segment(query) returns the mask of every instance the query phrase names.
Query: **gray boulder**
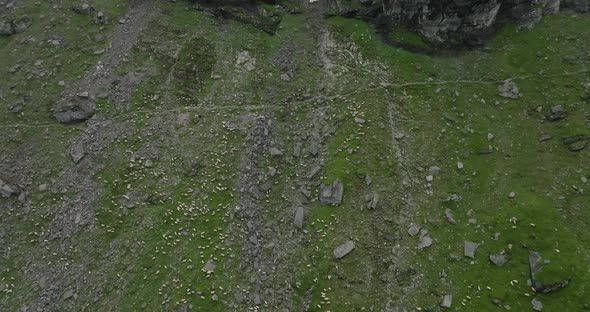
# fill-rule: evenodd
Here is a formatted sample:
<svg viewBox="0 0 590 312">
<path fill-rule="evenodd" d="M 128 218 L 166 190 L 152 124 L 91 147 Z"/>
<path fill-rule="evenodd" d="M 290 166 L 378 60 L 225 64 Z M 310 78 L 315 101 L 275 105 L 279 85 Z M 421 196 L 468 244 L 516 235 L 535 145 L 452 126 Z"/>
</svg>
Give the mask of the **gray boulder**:
<svg viewBox="0 0 590 312">
<path fill-rule="evenodd" d="M 54 118 L 60 123 L 69 124 L 82 122 L 87 120 L 91 118 L 95 114 L 94 111 L 90 111 L 79 109 L 71 109 L 65 111 L 54 113 Z"/>
<path fill-rule="evenodd" d="M 326 205 L 340 205 L 342 201 L 343 195 L 343 184 L 337 180 L 332 183 L 333 184 L 327 185 L 322 184 L 320 187 L 320 195 L 319 199 L 321 204 Z"/>
<path fill-rule="evenodd" d="M 469 241 L 465 241 L 464 244 L 464 256 L 470 258 L 474 259 L 475 257 L 476 250 L 478 249 L 479 245 L 479 244 Z"/>
<path fill-rule="evenodd" d="M 495 265 L 499 267 L 503 266 L 508 260 L 507 259 L 505 255 L 504 254 L 492 255 L 494 254 L 490 255 L 489 256 L 489 260 Z"/>
<path fill-rule="evenodd" d="M 16 189 L 0 179 L 0 195 L 4 197 L 9 197 L 17 194 L 17 193 Z"/>
<path fill-rule="evenodd" d="M 502 97 L 513 99 L 517 99 L 521 97 L 522 96 L 518 88 L 514 82 L 509 80 L 508 80 L 498 87 L 499 95 Z"/>
<path fill-rule="evenodd" d="M 451 308 L 452 304 L 453 296 L 451 295 L 444 295 L 442 298 L 440 306 L 443 308 Z"/>
<path fill-rule="evenodd" d="M 355 245 L 353 241 L 347 241 L 347 242 L 339 246 L 334 250 L 333 254 L 336 259 L 340 259 L 352 252 L 355 247 Z"/>
<path fill-rule="evenodd" d="M 301 229 L 303 228 L 304 216 L 305 212 L 303 206 L 302 208 L 301 206 L 296 209 L 293 223 L 296 228 Z"/>
<path fill-rule="evenodd" d="M 0 36 L 10 36 L 14 34 L 15 34 L 14 25 L 9 21 L 0 21 Z"/>
</svg>

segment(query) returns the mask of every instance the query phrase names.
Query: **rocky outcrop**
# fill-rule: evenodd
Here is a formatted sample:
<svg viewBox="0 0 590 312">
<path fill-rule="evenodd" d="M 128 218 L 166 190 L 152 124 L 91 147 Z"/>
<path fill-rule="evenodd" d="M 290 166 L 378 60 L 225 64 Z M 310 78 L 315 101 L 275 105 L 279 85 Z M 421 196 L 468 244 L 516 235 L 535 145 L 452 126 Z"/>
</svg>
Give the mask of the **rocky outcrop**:
<svg viewBox="0 0 590 312">
<path fill-rule="evenodd" d="M 517 22 L 523 27 L 530 27 L 542 19 L 545 15 L 557 13 L 562 7 L 580 12 L 588 12 L 590 8 L 590 0 L 383 0 L 366 2 L 364 6 L 354 9 L 344 6 L 339 2 L 337 6 L 340 11 L 340 15 L 353 16 L 378 21 L 380 27 L 386 26 L 403 27 L 417 32 L 427 41 L 436 45 L 459 45 L 464 44 L 477 45 L 501 26 L 511 22 Z M 380 12 L 376 14 L 370 8 L 381 7 Z"/>
</svg>

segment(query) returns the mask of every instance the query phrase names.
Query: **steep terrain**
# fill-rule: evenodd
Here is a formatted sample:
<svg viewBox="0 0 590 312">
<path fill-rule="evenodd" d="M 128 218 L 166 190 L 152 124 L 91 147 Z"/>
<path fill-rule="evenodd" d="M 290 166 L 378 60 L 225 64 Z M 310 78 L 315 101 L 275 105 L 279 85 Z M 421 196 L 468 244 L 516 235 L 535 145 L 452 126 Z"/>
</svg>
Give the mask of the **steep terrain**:
<svg viewBox="0 0 590 312">
<path fill-rule="evenodd" d="M 1 1 L 0 31 L 6 26 L 11 32 L 0 37 L 0 281 L 0 310 L 5 311 L 525 311 L 589 311 L 590 252 L 588 180 L 590 175 L 590 22 L 583 1 L 562 1 L 560 11 L 537 20 L 535 27 L 523 28 L 519 18 L 493 25 L 479 49 L 440 54 L 433 47 L 439 39 L 465 38 L 461 30 L 436 32 L 443 37 L 433 40 L 414 22 L 390 24 L 385 36 L 377 21 L 407 8 L 409 1 L 361 2 L 309 1 L 281 3 L 186 1 Z M 359 8 L 378 12 L 369 19 L 365 13 L 344 14 Z M 397 45 L 433 53 L 414 53 Z"/>
</svg>

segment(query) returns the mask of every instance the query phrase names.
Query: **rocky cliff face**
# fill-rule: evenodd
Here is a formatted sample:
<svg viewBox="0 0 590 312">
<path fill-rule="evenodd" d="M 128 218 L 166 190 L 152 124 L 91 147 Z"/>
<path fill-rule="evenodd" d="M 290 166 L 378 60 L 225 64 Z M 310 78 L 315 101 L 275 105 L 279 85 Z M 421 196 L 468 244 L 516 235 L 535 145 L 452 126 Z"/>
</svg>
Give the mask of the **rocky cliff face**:
<svg viewBox="0 0 590 312">
<path fill-rule="evenodd" d="M 571 9 L 581 12 L 590 12 L 590 0 L 432 0 L 396 0 L 368 1 L 360 1 L 365 8 L 350 9 L 340 3 L 338 5 L 344 15 L 370 18 L 386 24 L 401 25 L 419 33 L 429 42 L 440 45 L 477 44 L 494 31 L 497 27 L 509 22 L 518 22 L 524 27 L 530 27 L 540 20 L 543 16 L 556 13 L 563 8 Z M 380 5 L 379 11 L 373 10 Z"/>
<path fill-rule="evenodd" d="M 531 25 L 537 22 L 545 15 L 559 12 L 561 5 L 560 0 L 449 0 L 384 0 L 382 4 L 384 14 L 391 17 L 394 22 L 406 24 L 412 26 L 426 39 L 431 42 L 440 44 L 455 43 L 476 43 L 491 32 L 500 24 L 516 21 L 526 25 Z M 581 9 L 585 9 L 583 1 L 570 1 L 569 5 Z"/>
</svg>

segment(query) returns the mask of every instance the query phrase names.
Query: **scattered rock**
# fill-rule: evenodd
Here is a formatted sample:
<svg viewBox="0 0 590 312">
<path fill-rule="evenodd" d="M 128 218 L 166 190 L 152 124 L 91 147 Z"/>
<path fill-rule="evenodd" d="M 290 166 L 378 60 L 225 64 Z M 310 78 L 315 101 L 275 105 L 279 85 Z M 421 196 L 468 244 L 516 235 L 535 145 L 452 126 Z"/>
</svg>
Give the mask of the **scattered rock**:
<svg viewBox="0 0 590 312">
<path fill-rule="evenodd" d="M 542 311 L 543 309 L 543 304 L 535 298 L 531 302 L 533 310 L 538 311 Z"/>
<path fill-rule="evenodd" d="M 11 21 L 0 21 L 0 36 L 10 36 L 14 34 L 15 34 L 14 27 Z"/>
<path fill-rule="evenodd" d="M 510 199 L 514 199 L 516 197 L 516 193 L 514 192 L 510 192 L 508 195 L 508 196 Z"/>
<path fill-rule="evenodd" d="M 311 190 L 310 192 L 307 188 L 303 187 L 301 189 L 301 193 L 307 198 L 309 199 L 311 196 Z"/>
<path fill-rule="evenodd" d="M 5 21 L 0 20 L 0 36 L 9 36 L 21 33 L 27 30 L 32 24 L 32 20 L 29 16 L 25 16 L 15 20 L 3 20 Z"/>
<path fill-rule="evenodd" d="M 340 205 L 342 200 L 343 194 L 343 184 L 337 180 L 330 185 L 325 185 L 323 183 L 320 187 L 320 197 L 319 199 L 321 204 L 328 205 Z"/>
<path fill-rule="evenodd" d="M 76 144 L 70 149 L 70 154 L 72 161 L 76 164 L 78 164 L 84 157 L 86 153 L 85 152 L 82 142 L 80 142 Z"/>
<path fill-rule="evenodd" d="M 273 156 L 279 156 L 283 155 L 283 152 L 277 148 L 273 147 L 272 146 L 269 150 L 269 151 L 272 157 Z"/>
<path fill-rule="evenodd" d="M 285 74 L 281 74 L 280 79 L 281 77 L 281 80 L 289 82 L 290 80 L 291 82 L 291 78 L 288 74 L 284 73 Z"/>
<path fill-rule="evenodd" d="M 452 303 L 452 299 L 453 299 L 452 295 L 444 295 L 442 298 L 440 306 L 443 308 L 451 308 Z"/>
<path fill-rule="evenodd" d="M 88 111 L 81 109 L 77 109 L 73 110 L 68 110 L 60 112 L 54 114 L 55 119 L 60 123 L 69 124 L 81 122 L 85 121 L 89 119 L 94 115 L 94 111 Z"/>
<path fill-rule="evenodd" d="M 16 195 L 17 192 L 15 188 L 11 186 L 2 180 L 0 178 L 0 195 L 2 195 L 4 197 L 9 197 L 15 195 Z"/>
<path fill-rule="evenodd" d="M 296 210 L 293 223 L 295 227 L 299 228 L 297 229 L 303 229 L 304 215 L 305 212 L 303 207 L 299 206 Z"/>
<path fill-rule="evenodd" d="M 590 139 L 590 136 L 581 135 L 578 135 L 570 137 L 564 139 L 563 142 L 566 145 L 568 145 L 576 143 L 581 141 L 588 140 Z"/>
<path fill-rule="evenodd" d="M 475 253 L 479 246 L 479 244 L 469 241 L 465 241 L 464 244 L 464 256 L 467 257 L 474 259 L 475 259 Z"/>
<path fill-rule="evenodd" d="M 579 152 L 585 149 L 588 145 L 588 143 L 584 144 L 580 144 L 568 146 L 568 150 L 571 152 Z"/>
<path fill-rule="evenodd" d="M 437 166 L 432 166 L 428 168 L 430 169 L 428 170 L 431 175 L 437 175 L 439 172 L 440 174 L 441 168 Z"/>
<path fill-rule="evenodd" d="M 534 251 L 529 251 L 528 257 L 529 263 L 529 267 L 531 275 L 534 279 L 534 274 L 538 272 L 538 271 L 542 269 L 542 258 L 538 252 Z"/>
<path fill-rule="evenodd" d="M 493 148 L 492 146 L 488 146 L 488 148 L 486 149 L 481 150 L 480 149 L 479 154 L 483 155 L 487 154 L 491 154 L 493 152 Z"/>
<path fill-rule="evenodd" d="M 334 250 L 333 254 L 336 259 L 340 259 L 352 252 L 355 247 L 355 245 L 353 241 L 347 241 L 347 242 L 339 246 Z"/>
<path fill-rule="evenodd" d="M 423 249 L 429 247 L 433 244 L 433 241 L 431 237 L 427 234 L 420 236 L 419 242 L 417 248 L 419 249 Z"/>
<path fill-rule="evenodd" d="M 73 297 L 74 297 L 74 291 L 70 289 L 68 290 L 62 295 L 62 299 L 65 300 L 69 299 Z"/>
<path fill-rule="evenodd" d="M 41 184 L 40 186 L 39 184 L 38 190 L 41 192 L 46 192 L 48 189 L 48 185 L 46 184 Z"/>
<path fill-rule="evenodd" d="M 547 134 L 544 134 L 540 136 L 538 140 L 540 142 L 544 142 L 552 139 L 552 136 Z"/>
<path fill-rule="evenodd" d="M 451 210 L 447 208 L 446 210 L 445 208 L 445 217 L 448 223 L 451 224 L 456 224 L 456 222 L 453 215 Z"/>
<path fill-rule="evenodd" d="M 558 121 L 563 119 L 567 117 L 567 113 L 563 107 L 562 105 L 554 105 L 556 106 L 552 106 L 550 110 L 550 114 L 545 117 L 550 121 Z"/>
<path fill-rule="evenodd" d="M 421 225 L 417 224 L 412 224 L 408 229 L 407 231 L 410 236 L 415 236 L 419 233 L 421 229 Z"/>
<path fill-rule="evenodd" d="M 72 7 L 72 10 L 78 14 L 85 15 L 92 15 L 95 9 L 93 7 L 86 3 L 81 3 L 83 4 Z"/>
<path fill-rule="evenodd" d="M 370 209 L 375 209 L 377 206 L 380 197 L 378 193 L 374 193 L 371 195 L 367 195 L 365 199 L 367 203 L 367 208 Z"/>
<path fill-rule="evenodd" d="M 149 159 L 147 159 L 146 161 L 145 159 L 144 166 L 147 168 L 151 168 L 155 165 L 154 164 L 153 160 Z"/>
<path fill-rule="evenodd" d="M 489 260 L 495 265 L 499 267 L 503 266 L 507 261 L 506 257 L 504 254 L 492 255 L 489 255 Z"/>
<path fill-rule="evenodd" d="M 209 274 L 213 273 L 216 267 L 215 263 L 214 263 L 213 259 L 209 259 L 206 263 L 202 269 L 202 271 L 208 274 Z"/>
<path fill-rule="evenodd" d="M 499 95 L 506 98 L 515 99 L 522 97 L 522 95 L 519 91 L 518 87 L 516 85 L 513 81 L 508 80 L 498 87 Z"/>
<path fill-rule="evenodd" d="M 255 65 L 256 63 L 255 59 L 251 56 L 249 51 L 240 51 L 238 55 L 236 62 L 237 66 L 241 66 L 248 71 L 251 71 L 255 69 Z"/>
</svg>

